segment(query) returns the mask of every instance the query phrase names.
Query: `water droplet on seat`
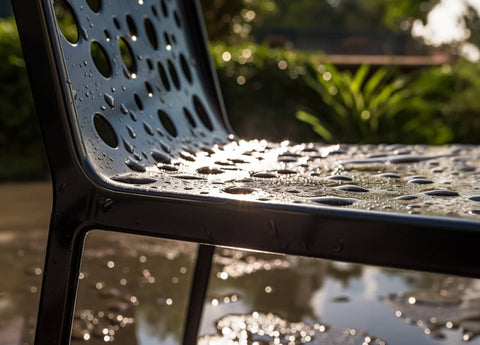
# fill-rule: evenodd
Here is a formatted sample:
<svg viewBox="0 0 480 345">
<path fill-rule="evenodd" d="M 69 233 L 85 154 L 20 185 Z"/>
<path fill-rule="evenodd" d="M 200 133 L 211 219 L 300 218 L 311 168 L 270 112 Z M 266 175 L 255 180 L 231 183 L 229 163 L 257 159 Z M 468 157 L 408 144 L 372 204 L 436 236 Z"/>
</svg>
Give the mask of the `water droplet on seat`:
<svg viewBox="0 0 480 345">
<path fill-rule="evenodd" d="M 415 179 L 411 179 L 407 182 L 410 184 L 432 184 L 433 182 L 432 180 L 423 178 L 413 178 Z"/>
<path fill-rule="evenodd" d="M 418 197 L 419 196 L 411 195 L 403 195 L 405 196 L 400 196 L 395 198 L 395 200 L 401 200 L 405 201 L 417 199 Z"/>
<path fill-rule="evenodd" d="M 362 193 L 369 192 L 369 190 L 365 188 L 355 185 L 344 185 L 340 186 L 334 187 L 334 189 L 342 191 L 353 192 L 360 192 Z"/>
<path fill-rule="evenodd" d="M 261 178 L 276 178 L 277 176 L 277 175 L 273 173 L 263 172 L 253 173 L 252 177 Z"/>
<path fill-rule="evenodd" d="M 341 175 L 333 175 L 328 177 L 329 180 L 342 181 L 351 181 L 354 179 L 350 177 L 349 176 Z"/>
<path fill-rule="evenodd" d="M 142 184 L 140 185 L 155 183 L 153 182 L 157 182 L 157 180 L 153 178 L 145 177 L 140 177 L 132 175 L 128 175 L 124 176 L 120 176 L 111 178 L 113 180 L 119 182 L 130 184 Z"/>
<path fill-rule="evenodd" d="M 201 174 L 223 174 L 224 172 L 224 171 L 217 168 L 206 166 L 204 167 L 200 167 L 202 168 L 197 169 L 197 172 Z"/>
<path fill-rule="evenodd" d="M 353 204 L 359 201 L 358 199 L 350 198 L 332 197 L 327 196 L 323 197 L 320 197 L 312 198 L 311 201 L 322 204 L 333 206 L 348 206 Z"/>
<path fill-rule="evenodd" d="M 150 155 L 154 158 L 156 162 L 161 163 L 169 164 L 171 163 L 171 159 L 170 156 L 157 150 L 153 150 Z"/>
<path fill-rule="evenodd" d="M 392 173 L 384 173 L 380 174 L 376 175 L 376 176 L 386 178 L 395 179 L 399 179 L 402 177 L 398 174 Z"/>
<path fill-rule="evenodd" d="M 141 164 L 137 162 L 132 158 L 131 160 L 130 158 L 125 161 L 125 164 L 131 169 L 138 172 L 145 172 L 146 170 L 146 168 Z"/>
<path fill-rule="evenodd" d="M 173 172 L 179 171 L 177 170 L 179 169 L 171 165 L 167 165 L 157 164 L 157 167 L 162 170 Z"/>
<path fill-rule="evenodd" d="M 241 187 L 231 186 L 233 187 L 228 187 L 223 190 L 223 191 L 227 193 L 232 194 L 246 195 L 255 192 L 255 189 L 246 187 Z"/>
<path fill-rule="evenodd" d="M 437 196 L 450 197 L 454 197 L 459 196 L 459 193 L 454 191 L 446 190 L 431 190 L 433 191 L 428 191 L 424 193 L 425 195 L 432 196 Z"/>
<path fill-rule="evenodd" d="M 297 172 L 293 170 L 287 169 L 281 169 L 276 171 L 278 172 L 276 173 L 286 175 L 297 174 Z"/>
</svg>

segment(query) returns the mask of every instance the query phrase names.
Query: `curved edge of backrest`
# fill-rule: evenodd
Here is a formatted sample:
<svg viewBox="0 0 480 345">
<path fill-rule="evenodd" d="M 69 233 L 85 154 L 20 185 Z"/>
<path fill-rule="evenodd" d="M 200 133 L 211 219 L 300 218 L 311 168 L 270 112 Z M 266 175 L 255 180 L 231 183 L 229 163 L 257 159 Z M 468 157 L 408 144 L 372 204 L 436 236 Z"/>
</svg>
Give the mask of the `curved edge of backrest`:
<svg viewBox="0 0 480 345">
<path fill-rule="evenodd" d="M 49 165 L 52 181 L 55 187 L 57 178 L 65 168 L 76 164 L 80 166 L 80 161 L 76 159 L 75 144 L 71 135 L 66 111 L 67 103 L 64 97 L 64 89 L 57 77 L 57 71 L 56 58 L 51 47 L 52 43 L 41 0 L 12 0 L 12 4 L 28 75 L 37 114 L 37 118 L 40 124 L 42 136 Z"/>
</svg>

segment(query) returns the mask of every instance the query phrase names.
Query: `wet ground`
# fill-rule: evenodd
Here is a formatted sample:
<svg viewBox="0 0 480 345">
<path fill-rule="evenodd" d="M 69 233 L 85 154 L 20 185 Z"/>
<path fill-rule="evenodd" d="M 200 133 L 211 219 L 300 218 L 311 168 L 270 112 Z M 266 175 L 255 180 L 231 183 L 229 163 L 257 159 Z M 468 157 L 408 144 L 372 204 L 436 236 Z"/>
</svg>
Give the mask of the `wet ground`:
<svg viewBox="0 0 480 345">
<path fill-rule="evenodd" d="M 200 334 L 200 344 L 301 344 L 417 344 L 480 344 L 480 281 L 443 275 L 388 269 L 322 260 L 219 248 L 216 252 Z M 72 334 L 73 344 L 122 344 L 134 345 L 179 344 L 183 331 L 186 305 L 197 245 L 100 231 L 88 234 L 80 277 L 78 299 Z M 32 344 L 38 303 L 51 199 L 49 185 L 45 183 L 0 185 L 0 309 L 0 345 L 15 345 Z"/>
</svg>

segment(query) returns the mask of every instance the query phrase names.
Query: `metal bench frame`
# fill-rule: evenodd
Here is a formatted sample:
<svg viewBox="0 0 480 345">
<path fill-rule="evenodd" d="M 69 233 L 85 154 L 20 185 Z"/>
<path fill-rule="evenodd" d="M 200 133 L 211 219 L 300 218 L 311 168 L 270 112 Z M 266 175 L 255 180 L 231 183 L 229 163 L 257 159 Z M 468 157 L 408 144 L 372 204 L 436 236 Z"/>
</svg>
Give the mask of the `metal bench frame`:
<svg viewBox="0 0 480 345">
<path fill-rule="evenodd" d="M 87 232 L 94 229 L 100 229 L 195 242 L 200 244 L 193 286 L 191 300 L 184 342 L 188 344 L 195 344 L 207 284 L 214 245 L 228 246 L 385 266 L 450 273 L 480 277 L 480 264 L 477 252 L 480 235 L 480 223 L 475 221 L 437 217 L 394 214 L 325 207 L 314 208 L 288 204 L 248 202 L 232 199 L 223 199 L 202 195 L 176 194 L 123 189 L 104 181 L 88 162 L 80 142 L 79 127 L 74 120 L 74 101 L 65 79 L 65 66 L 51 0 L 14 0 L 13 5 L 51 171 L 54 199 L 35 345 L 56 345 L 69 343 L 79 270 L 84 239 Z M 194 47 L 199 71 L 203 74 L 205 91 L 210 101 L 209 106 L 218 123 L 223 123 L 225 136 L 231 133 L 218 85 L 209 57 L 206 38 L 197 2 L 193 0 L 180 1 L 189 29 L 195 34 Z"/>
</svg>

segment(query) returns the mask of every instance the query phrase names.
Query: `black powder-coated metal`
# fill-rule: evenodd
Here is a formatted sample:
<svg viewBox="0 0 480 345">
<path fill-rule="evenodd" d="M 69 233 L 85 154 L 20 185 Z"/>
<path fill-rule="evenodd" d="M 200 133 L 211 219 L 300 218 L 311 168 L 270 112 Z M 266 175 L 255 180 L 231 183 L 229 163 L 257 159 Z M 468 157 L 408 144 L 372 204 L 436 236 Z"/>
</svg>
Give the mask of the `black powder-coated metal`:
<svg viewBox="0 0 480 345">
<path fill-rule="evenodd" d="M 97 13 L 84 0 L 67 1 L 76 21 L 79 41 L 70 44 L 57 25 L 53 2 L 49 0 L 14 0 L 13 5 L 50 166 L 54 190 L 54 199 L 36 338 L 36 345 L 69 344 L 83 236 L 91 229 L 102 229 L 190 241 L 204 244 L 229 246 L 268 251 L 480 277 L 479 258 L 477 248 L 480 238 L 479 148 L 468 146 L 427 147 L 419 146 L 328 146 L 313 144 L 274 144 L 263 141 L 240 141 L 230 129 L 209 55 L 198 5 L 194 0 L 102 1 Z M 111 70 L 95 62 L 100 50 L 104 52 Z M 121 57 L 130 50 L 134 63 Z"/>
<path fill-rule="evenodd" d="M 200 327 L 205 299 L 207 292 L 215 246 L 199 245 L 196 261 L 196 265 L 192 282 L 190 293 L 190 302 L 188 308 L 187 318 L 184 330 L 183 344 L 196 344 Z"/>
</svg>

